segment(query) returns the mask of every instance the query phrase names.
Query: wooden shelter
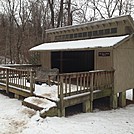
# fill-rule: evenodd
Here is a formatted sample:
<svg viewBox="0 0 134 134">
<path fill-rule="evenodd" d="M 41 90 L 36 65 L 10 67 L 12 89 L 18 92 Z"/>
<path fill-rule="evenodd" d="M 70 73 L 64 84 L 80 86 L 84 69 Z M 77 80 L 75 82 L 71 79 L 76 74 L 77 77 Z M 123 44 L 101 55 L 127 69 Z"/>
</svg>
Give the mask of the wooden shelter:
<svg viewBox="0 0 134 134">
<path fill-rule="evenodd" d="M 112 102 L 113 108 L 117 108 L 117 93 L 119 93 L 119 106 L 126 106 L 126 90 L 134 88 L 134 59 L 133 61 L 134 53 L 134 24 L 131 16 L 120 16 L 122 17 L 113 18 L 105 20 L 93 22 L 88 23 L 76 26 L 70 26 L 62 28 L 52 29 L 46 31 L 47 33 L 48 43 L 44 43 L 29 50 L 31 51 L 35 51 L 40 53 L 41 60 L 41 64 L 43 68 L 58 68 L 61 73 L 67 73 L 80 72 L 98 70 L 114 70 L 114 89 L 112 92 Z M 93 36 L 89 36 L 91 32 Z"/>
</svg>

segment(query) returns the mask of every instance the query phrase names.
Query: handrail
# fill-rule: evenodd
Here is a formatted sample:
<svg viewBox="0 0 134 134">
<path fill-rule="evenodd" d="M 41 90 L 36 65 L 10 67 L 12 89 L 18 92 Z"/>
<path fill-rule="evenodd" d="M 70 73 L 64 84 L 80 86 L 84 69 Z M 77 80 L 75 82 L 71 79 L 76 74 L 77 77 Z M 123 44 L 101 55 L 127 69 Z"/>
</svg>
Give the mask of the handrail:
<svg viewBox="0 0 134 134">
<path fill-rule="evenodd" d="M 37 70 L 37 68 L 41 67 L 41 65 L 37 65 L 27 64 L 2 64 L 1 67 L 7 68 L 5 67 L 10 68 L 14 69 L 12 68 L 17 69 L 29 70 L 33 69 L 31 70 Z"/>
<path fill-rule="evenodd" d="M 102 90 L 106 88 L 111 88 L 113 85 L 113 77 L 114 71 L 112 70 L 107 70 L 109 71 L 103 70 L 94 70 L 96 71 L 83 72 L 69 73 L 59 74 L 58 77 L 58 96 L 70 96 L 76 94 L 78 94 L 86 92 L 91 92 L 91 88 L 93 91 L 98 90 Z M 94 87 L 91 87 L 91 83 L 93 83 L 92 86 Z M 64 91 L 61 91 L 62 90 Z"/>
<path fill-rule="evenodd" d="M 27 90 L 29 90 L 32 95 L 35 89 L 35 81 L 34 83 L 35 72 L 32 70 L 17 69 L 13 68 L 5 67 L 0 67 L 0 83 L 5 84 L 7 93 L 9 91 L 9 87 L 14 87 L 19 89 L 19 88 Z M 27 84 L 28 79 L 30 82 L 30 84 Z"/>
</svg>

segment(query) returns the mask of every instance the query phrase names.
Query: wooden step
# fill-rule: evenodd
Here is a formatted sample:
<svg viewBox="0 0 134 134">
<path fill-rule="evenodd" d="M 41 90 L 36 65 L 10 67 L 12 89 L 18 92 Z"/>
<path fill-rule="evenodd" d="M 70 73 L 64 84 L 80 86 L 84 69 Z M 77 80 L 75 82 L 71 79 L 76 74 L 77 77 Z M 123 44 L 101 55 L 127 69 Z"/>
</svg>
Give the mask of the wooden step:
<svg viewBox="0 0 134 134">
<path fill-rule="evenodd" d="M 24 99 L 22 103 L 24 106 L 31 108 L 37 111 L 40 111 L 40 116 L 44 118 L 48 116 L 57 116 L 58 114 L 57 106 L 56 103 L 51 101 L 44 98 L 34 97 L 29 97 L 25 99 Z"/>
</svg>

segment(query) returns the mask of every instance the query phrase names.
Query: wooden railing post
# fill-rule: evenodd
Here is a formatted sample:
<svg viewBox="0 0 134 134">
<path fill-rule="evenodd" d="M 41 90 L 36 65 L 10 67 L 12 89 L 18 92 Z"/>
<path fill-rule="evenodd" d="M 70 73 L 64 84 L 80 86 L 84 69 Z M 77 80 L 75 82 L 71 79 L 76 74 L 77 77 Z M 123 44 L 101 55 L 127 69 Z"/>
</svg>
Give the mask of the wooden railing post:
<svg viewBox="0 0 134 134">
<path fill-rule="evenodd" d="M 57 78 L 58 84 L 57 82 L 58 86 L 58 99 L 60 96 L 60 76 L 58 74 Z"/>
<path fill-rule="evenodd" d="M 90 78 L 90 110 L 92 113 L 93 109 L 93 95 L 94 81 L 94 73 L 91 73 Z"/>
<path fill-rule="evenodd" d="M 10 70 L 6 69 L 6 93 L 9 93 L 9 71 Z"/>
<path fill-rule="evenodd" d="M 34 79 L 33 74 L 33 70 L 31 70 L 30 73 L 30 92 L 32 96 L 34 91 L 34 85 L 33 87 L 34 82 L 33 77 Z"/>
<path fill-rule="evenodd" d="M 52 76 L 48 75 L 48 84 L 50 87 L 51 83 L 51 77 Z"/>
<path fill-rule="evenodd" d="M 64 101 L 63 98 L 64 100 L 63 89 L 63 77 L 61 75 L 60 80 L 60 116 L 65 116 L 65 110 L 64 105 Z"/>
</svg>

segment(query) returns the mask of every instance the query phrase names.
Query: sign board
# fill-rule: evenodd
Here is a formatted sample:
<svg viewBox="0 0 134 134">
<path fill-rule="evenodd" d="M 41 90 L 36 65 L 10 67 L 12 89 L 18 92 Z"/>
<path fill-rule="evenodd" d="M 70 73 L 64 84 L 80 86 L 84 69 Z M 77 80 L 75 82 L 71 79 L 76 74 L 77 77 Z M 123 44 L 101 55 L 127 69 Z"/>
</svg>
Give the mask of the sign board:
<svg viewBox="0 0 134 134">
<path fill-rule="evenodd" d="M 110 52 L 98 52 L 98 56 L 105 57 L 110 56 Z"/>
</svg>

